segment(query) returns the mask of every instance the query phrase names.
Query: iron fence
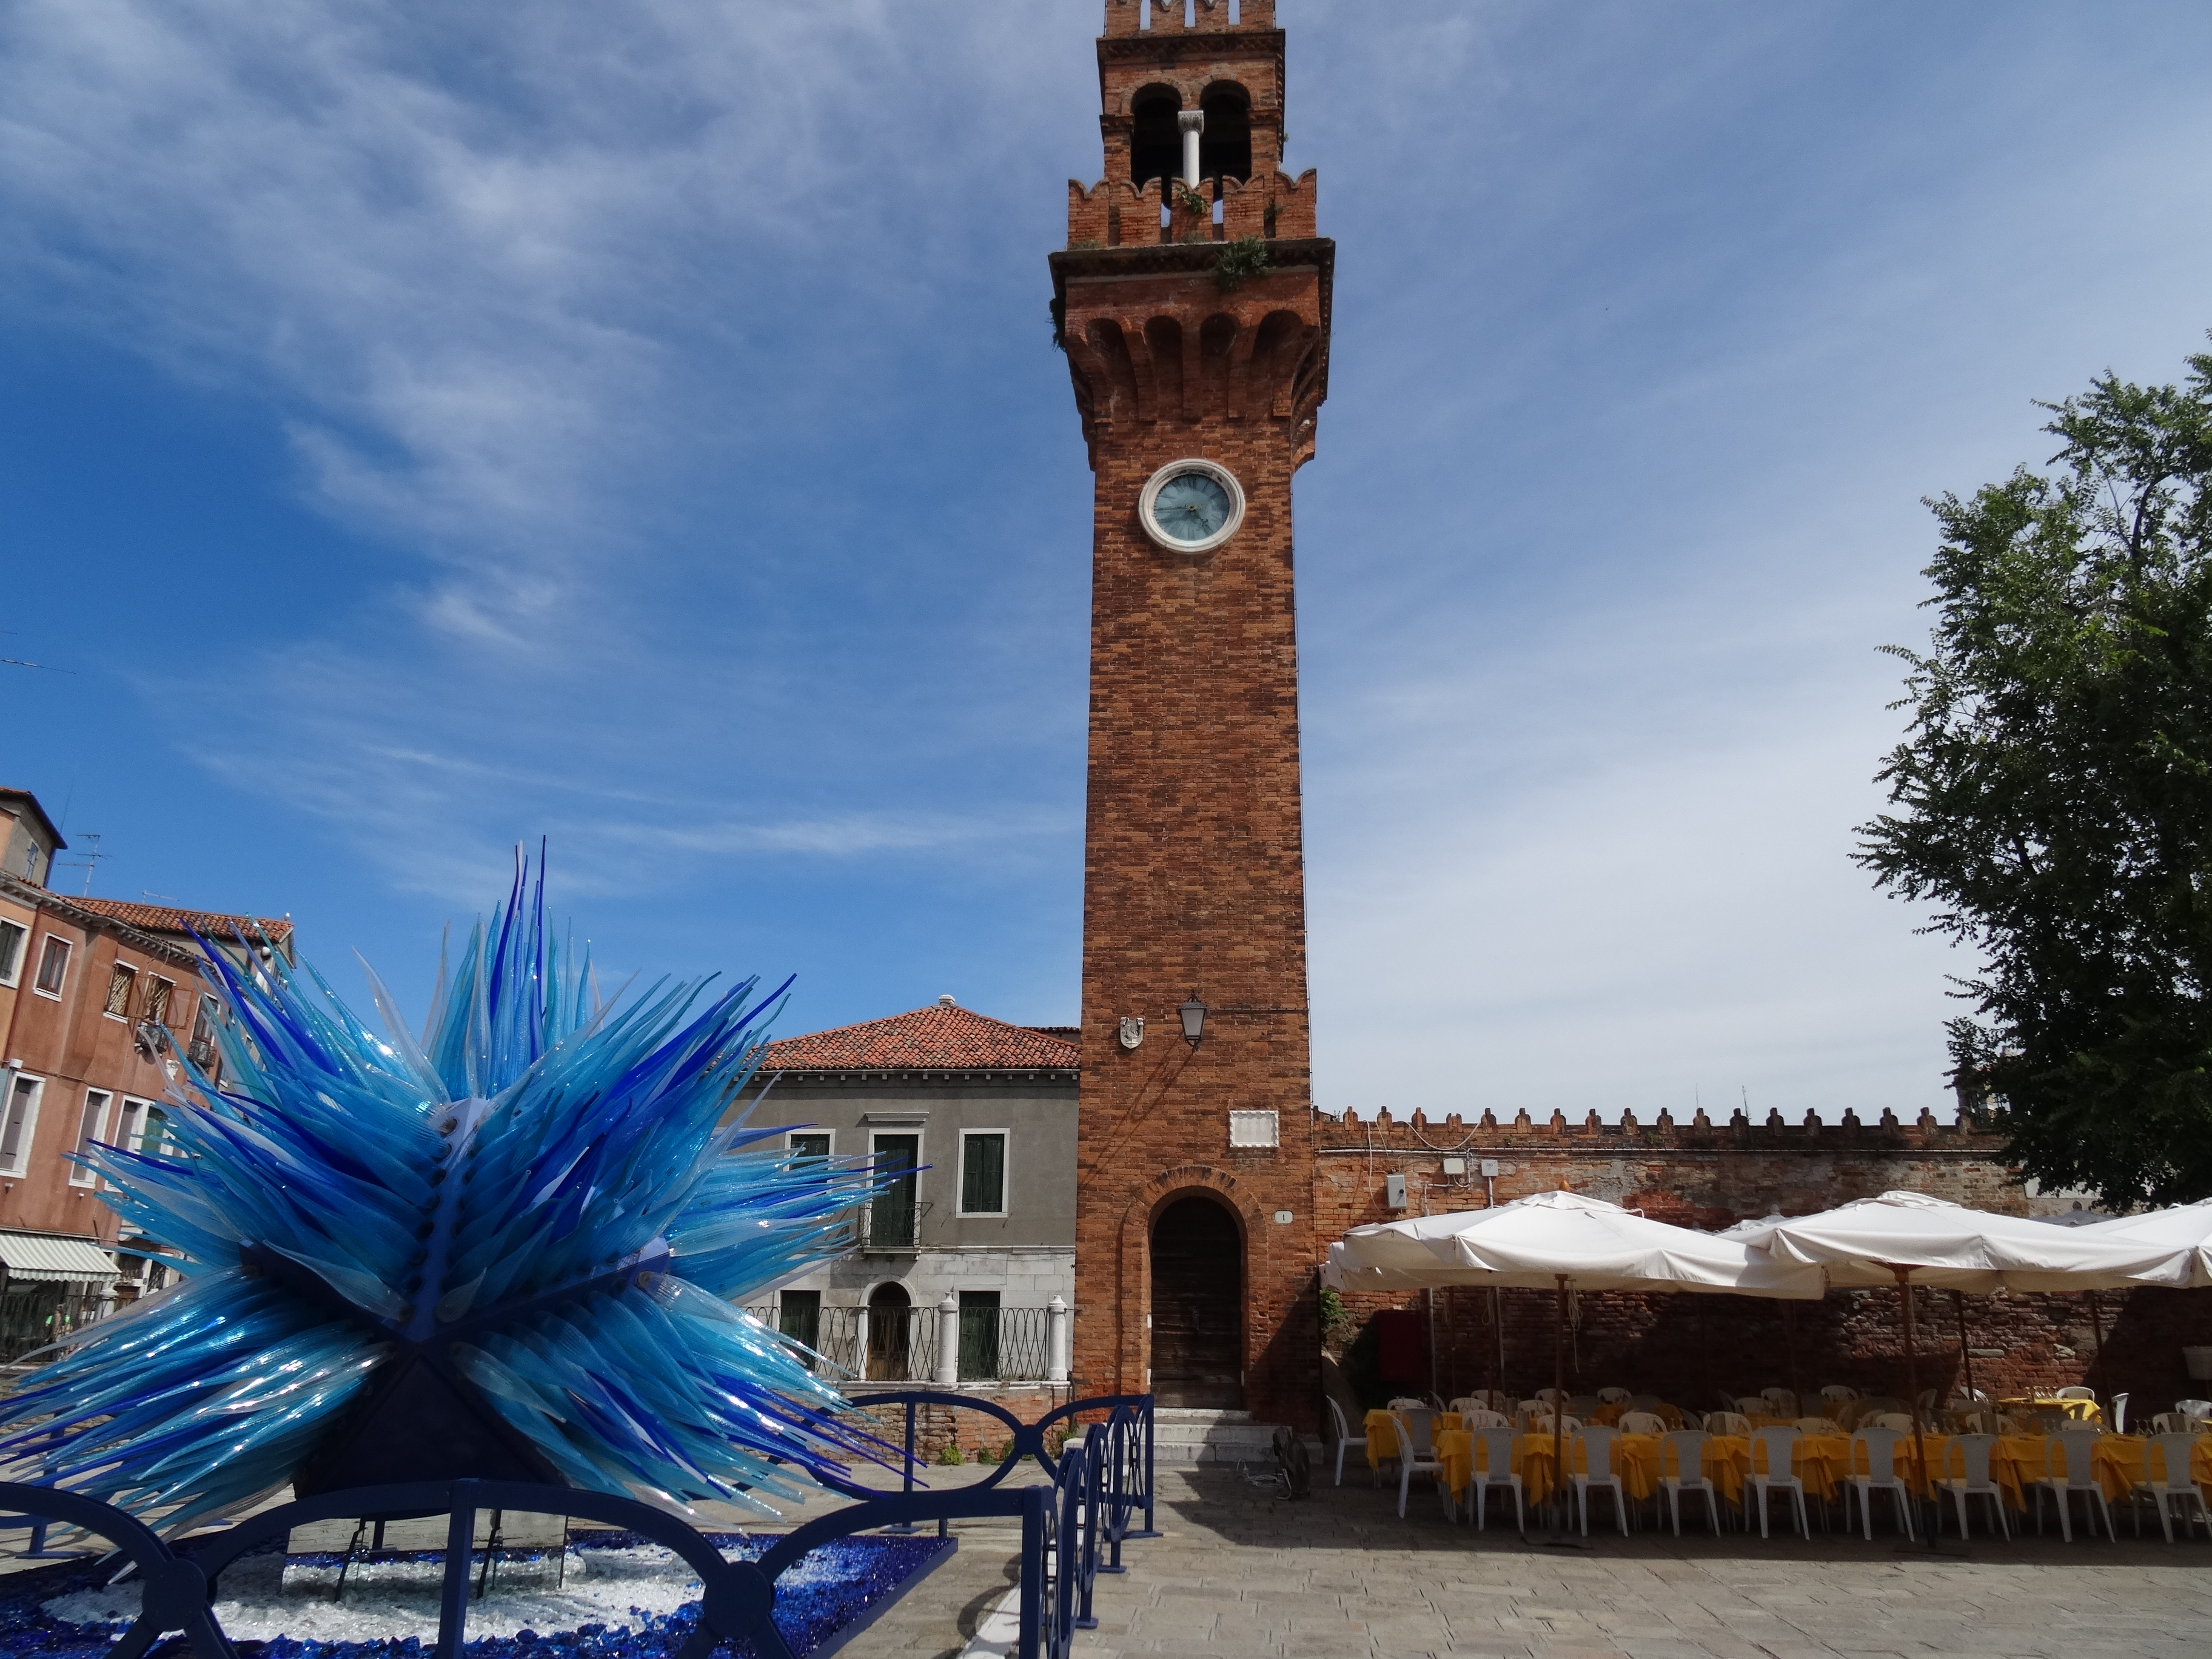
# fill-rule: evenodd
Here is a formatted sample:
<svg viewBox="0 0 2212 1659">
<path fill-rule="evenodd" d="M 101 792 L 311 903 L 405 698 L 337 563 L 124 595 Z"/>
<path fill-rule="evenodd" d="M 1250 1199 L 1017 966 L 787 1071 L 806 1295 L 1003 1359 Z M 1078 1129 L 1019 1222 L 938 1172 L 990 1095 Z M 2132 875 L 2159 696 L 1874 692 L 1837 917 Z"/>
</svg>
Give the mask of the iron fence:
<svg viewBox="0 0 2212 1659">
<path fill-rule="evenodd" d="M 780 1309 L 755 1305 L 745 1311 L 807 1347 L 838 1370 L 865 1382 L 929 1382 L 935 1381 L 943 1314 L 941 1309 L 831 1306 L 793 1301 Z M 1046 1308 L 969 1306 L 958 1310 L 958 1374 L 963 1382 L 1043 1382 L 1049 1374 L 1051 1311 Z"/>
</svg>

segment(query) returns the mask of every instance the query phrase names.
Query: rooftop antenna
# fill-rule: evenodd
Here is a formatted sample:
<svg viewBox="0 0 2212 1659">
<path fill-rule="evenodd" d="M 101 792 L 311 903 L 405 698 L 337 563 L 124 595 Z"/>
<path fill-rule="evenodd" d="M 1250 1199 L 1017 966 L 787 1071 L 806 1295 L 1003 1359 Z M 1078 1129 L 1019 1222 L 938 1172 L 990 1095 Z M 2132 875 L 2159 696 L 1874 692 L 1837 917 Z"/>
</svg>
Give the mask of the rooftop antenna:
<svg viewBox="0 0 2212 1659">
<path fill-rule="evenodd" d="M 82 896 L 88 896 L 97 863 L 116 855 L 106 854 L 99 849 L 103 836 L 96 832 L 83 832 L 80 839 L 86 843 L 84 849 L 76 858 L 56 861 L 58 865 L 65 866 L 82 866 L 85 873 Z"/>
<path fill-rule="evenodd" d="M 76 672 L 23 659 L 0 657 L 0 665 L 23 666 L 45 672 L 53 672 L 72 674 Z M 0 634 L 13 636 L 15 630 L 0 630 Z"/>
</svg>

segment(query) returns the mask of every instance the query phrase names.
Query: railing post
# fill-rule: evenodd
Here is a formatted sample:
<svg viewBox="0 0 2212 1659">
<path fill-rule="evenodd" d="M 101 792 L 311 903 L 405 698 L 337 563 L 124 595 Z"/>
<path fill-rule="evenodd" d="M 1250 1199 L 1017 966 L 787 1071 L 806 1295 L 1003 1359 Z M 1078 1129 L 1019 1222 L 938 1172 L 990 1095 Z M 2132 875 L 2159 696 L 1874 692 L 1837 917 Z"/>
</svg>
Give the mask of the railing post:
<svg viewBox="0 0 2212 1659">
<path fill-rule="evenodd" d="M 465 1480 L 454 1481 L 451 1489 L 449 1522 L 441 1589 L 440 1627 L 435 1649 L 436 1659 L 458 1659 L 465 1645 L 472 1553 L 476 1482 Z"/>
<path fill-rule="evenodd" d="M 959 1305 L 956 1294 L 948 1290 L 939 1306 L 938 1352 L 935 1381 L 938 1386 L 946 1388 L 955 1387 L 959 1380 Z"/>
<path fill-rule="evenodd" d="M 1055 1293 L 1048 1305 L 1048 1340 L 1047 1382 L 1051 1385 L 1065 1385 L 1068 1382 L 1071 1357 L 1071 1331 L 1070 1311 L 1064 1299 Z"/>
</svg>

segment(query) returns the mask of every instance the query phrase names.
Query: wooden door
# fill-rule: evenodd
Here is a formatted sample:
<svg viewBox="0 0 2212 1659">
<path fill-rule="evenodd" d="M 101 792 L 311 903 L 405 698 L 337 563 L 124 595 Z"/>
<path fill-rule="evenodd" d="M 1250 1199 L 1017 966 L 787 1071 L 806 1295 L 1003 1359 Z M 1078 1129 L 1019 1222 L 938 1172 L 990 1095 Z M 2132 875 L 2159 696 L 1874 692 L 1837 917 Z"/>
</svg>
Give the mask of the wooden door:
<svg viewBox="0 0 2212 1659">
<path fill-rule="evenodd" d="M 1193 1196 L 1172 1203 L 1155 1222 L 1152 1240 L 1152 1388 L 1161 1407 L 1225 1409 L 1243 1408 L 1243 1263 L 1241 1231 L 1234 1216 L 1222 1205 L 1208 1198 Z"/>
</svg>

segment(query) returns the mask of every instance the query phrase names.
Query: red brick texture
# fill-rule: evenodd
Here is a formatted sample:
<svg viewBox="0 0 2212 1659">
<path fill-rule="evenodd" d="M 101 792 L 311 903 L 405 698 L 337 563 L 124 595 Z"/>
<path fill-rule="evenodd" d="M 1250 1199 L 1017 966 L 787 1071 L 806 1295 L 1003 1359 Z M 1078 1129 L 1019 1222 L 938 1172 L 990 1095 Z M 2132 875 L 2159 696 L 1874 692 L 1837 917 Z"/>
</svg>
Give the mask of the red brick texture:
<svg viewBox="0 0 2212 1659">
<path fill-rule="evenodd" d="M 1332 243 L 1277 240 L 1267 272 L 1226 292 L 1216 283 L 1214 246 L 1101 246 L 1052 256 L 1072 377 L 1095 477 L 1094 575 L 1082 1001 L 1075 1370 L 1083 1391 L 1138 1392 L 1148 1386 L 1149 1237 L 1153 1218 L 1180 1195 L 1208 1193 L 1237 1217 L 1246 1251 L 1243 1377 L 1245 1405 L 1264 1419 L 1314 1427 L 1318 1408 L 1318 1346 L 1291 501 L 1292 473 L 1312 453 L 1314 415 L 1325 393 Z M 1210 8 L 1200 29 L 1135 33 L 1125 7 L 1110 6 L 1100 53 L 1109 185 L 1072 194 L 1072 222 L 1095 195 L 1128 194 L 1127 94 L 1161 80 L 1182 88 L 1187 108 L 1205 86 L 1232 71 L 1253 94 L 1255 166 L 1272 173 L 1279 143 L 1281 41 L 1265 6 L 1247 4 L 1234 31 Z M 1242 529 L 1211 554 L 1168 553 L 1146 537 L 1137 514 L 1142 486 L 1167 461 L 1211 459 L 1237 475 L 1248 501 Z M 1231 1151 L 1231 1110 L 1277 1112 L 1279 1147 Z M 1185 1045 L 1174 1010 L 1194 988 L 1213 1010 L 1200 1048 Z M 1142 1046 L 1128 1051 L 1116 1041 L 1122 1017 L 1147 1022 Z"/>
<path fill-rule="evenodd" d="M 1917 1124 L 1766 1125 L 1607 1126 L 1430 1120 L 1393 1121 L 1388 1115 L 1325 1127 L 1316 1158 L 1316 1213 L 1320 1249 L 1355 1224 L 1482 1206 L 1486 1185 L 1479 1176 L 1445 1177 L 1443 1158 L 1498 1159 L 1498 1202 L 1564 1185 L 1677 1224 L 1713 1229 L 1774 1212 L 1800 1215 L 1896 1188 L 1922 1191 L 1990 1211 L 2027 1214 L 2031 1202 L 2004 1163 L 1996 1138 L 1924 1119 Z M 1838 1291 L 1815 1304 L 1729 1297 L 1581 1296 L 1569 1352 L 1570 1386 L 1583 1391 L 1613 1384 L 1655 1391 L 1698 1409 L 1775 1383 L 1809 1389 L 1833 1382 L 1900 1395 L 1905 1388 L 1901 1306 L 1894 1289 Z M 2103 1395 L 2129 1390 L 2132 1421 L 2211 1389 L 2185 1378 L 2181 1346 L 2212 1344 L 2212 1292 L 2142 1290 L 2117 1294 L 1969 1296 L 1919 1291 L 1917 1366 L 1922 1387 L 1949 1387 L 1970 1364 L 1975 1386 L 1999 1396 L 2085 1382 Z M 1437 1379 L 1449 1395 L 1480 1385 L 1525 1395 L 1551 1381 L 1554 1298 L 1544 1292 L 1465 1290 L 1437 1297 Z M 1390 1307 L 1427 1311 L 1420 1296 L 1346 1297 L 1357 1319 Z M 1385 1176 L 1407 1176 L 1408 1211 L 1387 1208 Z"/>
</svg>

